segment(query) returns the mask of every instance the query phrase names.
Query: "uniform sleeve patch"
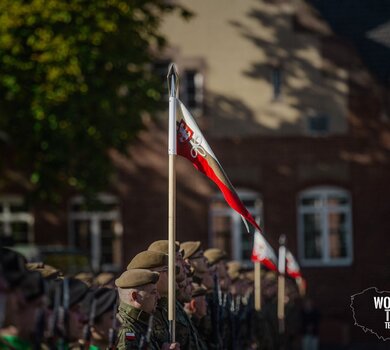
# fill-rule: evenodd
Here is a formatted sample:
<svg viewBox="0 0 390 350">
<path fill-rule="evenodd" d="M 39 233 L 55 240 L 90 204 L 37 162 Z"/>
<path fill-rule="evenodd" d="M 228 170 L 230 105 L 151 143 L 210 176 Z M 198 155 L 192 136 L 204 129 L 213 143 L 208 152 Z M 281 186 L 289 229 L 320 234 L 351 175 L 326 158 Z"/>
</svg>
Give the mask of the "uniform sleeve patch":
<svg viewBox="0 0 390 350">
<path fill-rule="evenodd" d="M 126 332 L 125 334 L 125 338 L 127 341 L 131 341 L 136 339 L 135 333 L 131 332 Z"/>
</svg>

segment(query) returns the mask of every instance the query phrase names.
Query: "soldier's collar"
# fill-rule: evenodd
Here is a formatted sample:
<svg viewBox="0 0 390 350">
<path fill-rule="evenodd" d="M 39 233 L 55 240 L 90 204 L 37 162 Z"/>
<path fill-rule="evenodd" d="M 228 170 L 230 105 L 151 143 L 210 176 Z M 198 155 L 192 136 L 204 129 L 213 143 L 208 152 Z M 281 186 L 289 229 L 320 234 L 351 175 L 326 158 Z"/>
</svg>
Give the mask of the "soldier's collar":
<svg viewBox="0 0 390 350">
<path fill-rule="evenodd" d="M 132 308 L 130 311 L 129 315 L 136 320 L 137 320 L 147 325 L 149 321 L 150 315 L 150 314 L 140 309 Z"/>
<path fill-rule="evenodd" d="M 120 305 L 121 310 L 122 308 L 128 316 L 145 324 L 148 325 L 150 314 L 140 309 L 135 308 L 135 307 L 128 304 L 122 303 Z"/>
</svg>

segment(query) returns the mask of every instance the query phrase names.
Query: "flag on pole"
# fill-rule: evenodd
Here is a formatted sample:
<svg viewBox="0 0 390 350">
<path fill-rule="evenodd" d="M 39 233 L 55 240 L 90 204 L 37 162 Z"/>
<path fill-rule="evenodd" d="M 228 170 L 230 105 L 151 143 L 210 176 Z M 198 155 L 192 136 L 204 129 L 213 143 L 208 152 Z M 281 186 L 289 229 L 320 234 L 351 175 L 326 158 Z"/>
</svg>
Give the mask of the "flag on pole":
<svg viewBox="0 0 390 350">
<path fill-rule="evenodd" d="M 246 221 L 250 222 L 255 228 L 261 232 L 261 229 L 252 216 L 241 201 L 218 160 L 204 137 L 191 114 L 181 101 L 177 100 L 179 107 L 179 112 L 177 116 L 177 154 L 188 159 L 194 165 L 196 169 L 204 174 L 212 180 L 219 188 L 229 206 L 241 215 L 246 226 Z"/>
<path fill-rule="evenodd" d="M 251 261 L 255 262 L 259 262 L 271 270 L 276 271 L 277 269 L 277 258 L 275 253 L 273 249 L 260 232 L 256 230 L 254 237 L 254 242 Z"/>
<path fill-rule="evenodd" d="M 286 267 L 286 271 L 289 276 L 296 279 L 297 278 L 301 277 L 301 273 L 300 268 L 295 258 L 292 253 L 288 250 L 287 249 L 286 255 L 286 259 L 287 263 Z"/>
</svg>

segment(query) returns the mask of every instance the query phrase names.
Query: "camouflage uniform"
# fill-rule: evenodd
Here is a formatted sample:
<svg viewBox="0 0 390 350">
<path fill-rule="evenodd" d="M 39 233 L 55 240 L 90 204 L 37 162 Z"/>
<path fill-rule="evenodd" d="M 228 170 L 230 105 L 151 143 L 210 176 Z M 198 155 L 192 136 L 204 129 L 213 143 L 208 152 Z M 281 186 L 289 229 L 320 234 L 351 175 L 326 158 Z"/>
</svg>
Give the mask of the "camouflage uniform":
<svg viewBox="0 0 390 350">
<path fill-rule="evenodd" d="M 153 336 L 161 347 L 163 343 L 169 343 L 169 333 L 168 310 L 168 297 L 161 297 L 158 301 L 156 311 L 154 315 Z"/>
<path fill-rule="evenodd" d="M 254 326 L 255 326 L 254 330 L 257 340 L 258 344 L 258 349 L 263 350 L 271 350 L 275 349 L 273 345 L 273 341 L 271 335 L 270 327 L 268 322 L 266 320 L 263 311 L 253 311 Z"/>
<path fill-rule="evenodd" d="M 139 309 L 137 309 L 125 303 L 121 303 L 118 309 L 118 315 L 122 323 L 118 333 L 118 339 L 117 350 L 138 350 L 140 341 L 142 336 L 146 335 L 150 315 L 147 313 Z M 156 350 L 161 348 L 152 334 L 148 348 L 150 350 Z M 135 334 L 130 336 L 126 336 L 127 333 Z"/>
<path fill-rule="evenodd" d="M 182 305 L 177 301 L 176 304 L 176 339 L 180 344 L 180 350 L 202 350 L 201 346 L 199 343 L 199 336 L 197 331 L 185 311 Z"/>
<path fill-rule="evenodd" d="M 232 338 L 235 337 L 238 335 L 233 333 L 232 324 L 233 324 L 231 308 L 232 304 L 231 295 L 226 293 L 222 294 L 222 306 L 220 306 L 221 318 L 221 332 L 223 343 L 223 349 L 232 349 L 233 343 L 237 340 Z"/>
<path fill-rule="evenodd" d="M 221 347 L 219 328 L 218 324 L 219 320 L 219 307 L 217 299 L 214 293 L 210 293 L 206 295 L 206 299 L 208 307 L 206 316 L 200 320 L 198 328 L 200 333 L 205 340 L 210 350 L 211 349 L 220 349 Z"/>
<path fill-rule="evenodd" d="M 277 306 L 277 300 L 278 299 L 274 298 L 271 300 L 267 300 L 262 309 L 262 315 L 264 318 L 265 322 L 267 326 L 269 337 L 271 341 L 271 348 L 274 349 L 279 349 L 280 345 L 279 341 L 280 341 L 279 333 L 278 329 Z"/>
<path fill-rule="evenodd" d="M 198 333 L 198 340 L 199 346 L 201 350 L 207 350 L 208 348 L 206 344 L 207 344 L 206 338 L 205 340 L 202 335 L 201 333 L 200 335 L 199 329 L 200 319 L 193 315 L 191 318 L 192 323 L 197 331 Z"/>
<path fill-rule="evenodd" d="M 302 321 L 301 308 L 297 303 L 293 301 L 289 301 L 285 307 L 285 313 L 286 335 L 286 340 L 288 343 L 288 349 L 300 349 L 300 333 L 302 326 Z"/>
</svg>

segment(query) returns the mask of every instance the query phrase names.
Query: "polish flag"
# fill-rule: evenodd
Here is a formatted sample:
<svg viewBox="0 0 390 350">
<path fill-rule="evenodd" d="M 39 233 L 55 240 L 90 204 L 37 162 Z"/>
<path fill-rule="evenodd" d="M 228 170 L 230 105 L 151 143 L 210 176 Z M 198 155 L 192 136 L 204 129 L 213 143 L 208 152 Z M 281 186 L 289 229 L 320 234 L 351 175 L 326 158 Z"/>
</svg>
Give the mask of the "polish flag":
<svg viewBox="0 0 390 350">
<path fill-rule="evenodd" d="M 126 332 L 125 335 L 126 340 L 131 341 L 131 340 L 135 340 L 136 338 L 136 337 L 135 333 L 131 332 Z"/>
<path fill-rule="evenodd" d="M 249 222 L 258 230 L 262 232 L 259 226 L 241 201 L 218 160 L 200 130 L 191 114 L 180 100 L 177 100 L 179 106 L 177 118 L 177 154 L 188 159 L 194 165 L 196 169 L 204 174 L 212 180 L 220 189 L 228 205 L 242 216 L 244 223 Z"/>
<path fill-rule="evenodd" d="M 287 261 L 286 267 L 286 271 L 289 276 L 296 279 L 297 278 L 302 277 L 301 273 L 300 268 L 295 258 L 292 253 L 288 250 L 287 249 L 286 256 L 286 263 Z"/>
<path fill-rule="evenodd" d="M 259 262 L 265 266 L 269 269 L 275 271 L 277 270 L 277 258 L 275 253 L 273 249 L 270 245 L 265 239 L 263 235 L 258 231 L 256 231 L 254 237 L 254 242 L 251 261 L 255 262 Z"/>
</svg>

